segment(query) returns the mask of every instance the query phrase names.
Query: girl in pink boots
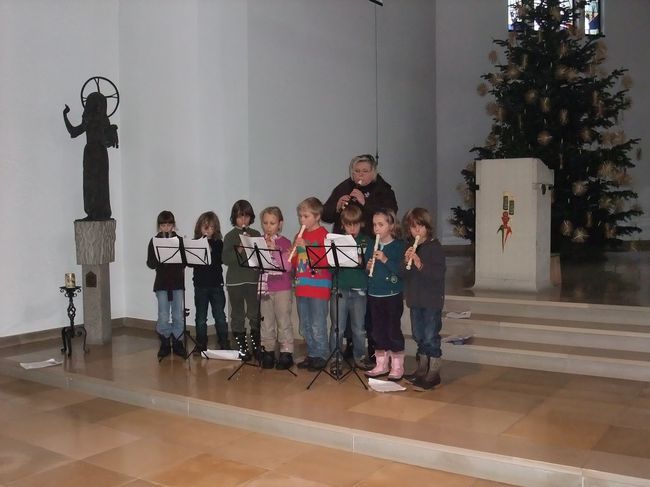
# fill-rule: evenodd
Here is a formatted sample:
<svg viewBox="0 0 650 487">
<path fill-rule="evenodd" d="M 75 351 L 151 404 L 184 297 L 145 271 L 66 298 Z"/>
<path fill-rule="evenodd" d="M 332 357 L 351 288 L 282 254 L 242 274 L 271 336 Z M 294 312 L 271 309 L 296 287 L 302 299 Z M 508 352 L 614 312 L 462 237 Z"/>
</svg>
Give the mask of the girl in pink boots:
<svg viewBox="0 0 650 487">
<path fill-rule="evenodd" d="M 374 247 L 369 246 L 366 251 L 368 277 L 368 306 L 372 323 L 372 333 L 375 344 L 376 367 L 364 374 L 369 377 L 380 377 L 388 375 L 389 380 L 400 381 L 404 373 L 404 352 L 405 342 L 401 327 L 401 318 L 403 311 L 403 284 L 398 274 L 405 251 L 405 244 L 399 238 L 399 227 L 396 223 L 395 213 L 391 210 L 383 209 L 376 211 L 373 216 L 373 230 L 376 238 Z"/>
</svg>

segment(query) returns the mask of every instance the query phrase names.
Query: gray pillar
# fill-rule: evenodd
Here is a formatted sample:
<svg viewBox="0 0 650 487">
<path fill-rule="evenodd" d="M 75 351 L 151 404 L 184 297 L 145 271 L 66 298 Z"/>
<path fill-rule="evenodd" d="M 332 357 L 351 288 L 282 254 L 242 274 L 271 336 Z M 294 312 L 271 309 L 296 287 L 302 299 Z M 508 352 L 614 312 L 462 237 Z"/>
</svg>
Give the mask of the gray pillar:
<svg viewBox="0 0 650 487">
<path fill-rule="evenodd" d="M 82 293 L 84 308 L 84 325 L 86 329 L 88 344 L 103 344 L 110 343 L 112 335 L 111 324 L 110 281 L 109 263 L 114 261 L 114 253 L 116 221 L 112 219 L 104 221 L 90 221 L 78 220 L 74 221 L 77 264 L 82 265 Z"/>
</svg>

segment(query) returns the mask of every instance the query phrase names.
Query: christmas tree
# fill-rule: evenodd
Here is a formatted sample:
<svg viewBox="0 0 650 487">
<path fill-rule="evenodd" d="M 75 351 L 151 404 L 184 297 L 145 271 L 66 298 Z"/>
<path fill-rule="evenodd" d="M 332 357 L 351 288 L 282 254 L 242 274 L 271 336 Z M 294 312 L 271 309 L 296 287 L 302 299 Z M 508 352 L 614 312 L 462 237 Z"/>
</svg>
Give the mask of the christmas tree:
<svg viewBox="0 0 650 487">
<path fill-rule="evenodd" d="M 489 53 L 496 70 L 481 77 L 485 80 L 477 87 L 480 95 L 490 94 L 495 98 L 485 106 L 493 121 L 492 128 L 483 146 L 472 148 L 478 159 L 534 157 L 543 161 L 555 174 L 551 213 L 551 249 L 564 257 L 583 258 L 600 258 L 606 250 L 620 246 L 623 237 L 641 231 L 629 220 L 643 213 L 636 203 L 637 194 L 630 189 L 629 169 L 634 167 L 630 156 L 639 140 L 629 139 L 618 125 L 622 114 L 631 104 L 628 93 L 632 81 L 624 68 L 607 72 L 602 66 L 607 51 L 602 34 L 586 36 L 579 20 L 586 2 L 578 0 L 519 0 L 515 6 L 517 18 L 507 39 L 493 41 L 505 51 L 505 62 L 499 63 L 496 50 Z M 476 189 L 474 167 L 472 163 L 462 171 L 465 182 L 459 186 L 468 208 L 452 208 L 452 222 L 457 236 L 474 241 L 475 216 L 473 202 Z"/>
</svg>

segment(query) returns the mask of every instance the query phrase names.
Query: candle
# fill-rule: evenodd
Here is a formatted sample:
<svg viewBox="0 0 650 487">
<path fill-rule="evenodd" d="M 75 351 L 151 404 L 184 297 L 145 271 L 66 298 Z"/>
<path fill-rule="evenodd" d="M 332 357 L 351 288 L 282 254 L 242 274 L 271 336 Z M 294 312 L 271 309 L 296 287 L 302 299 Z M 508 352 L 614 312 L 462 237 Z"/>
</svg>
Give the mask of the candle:
<svg viewBox="0 0 650 487">
<path fill-rule="evenodd" d="M 75 274 L 73 273 L 66 273 L 65 276 L 65 287 L 68 288 L 75 288 L 76 286 Z"/>
</svg>

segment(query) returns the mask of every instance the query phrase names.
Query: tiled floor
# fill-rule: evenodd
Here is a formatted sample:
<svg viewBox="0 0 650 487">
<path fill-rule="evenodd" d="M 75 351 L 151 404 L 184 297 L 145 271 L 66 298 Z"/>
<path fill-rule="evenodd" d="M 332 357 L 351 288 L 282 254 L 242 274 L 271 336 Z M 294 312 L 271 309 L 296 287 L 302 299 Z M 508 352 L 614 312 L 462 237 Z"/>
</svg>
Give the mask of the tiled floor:
<svg viewBox="0 0 650 487">
<path fill-rule="evenodd" d="M 650 383 L 446 361 L 442 369 L 443 385 L 429 392 L 408 391 L 385 395 L 366 391 L 353 375 L 339 384 L 323 374 L 308 391 L 306 387 L 315 375 L 299 370 L 297 378 L 287 372 L 244 367 L 231 381 L 227 380 L 238 363 L 195 358 L 186 363 L 177 358 L 156 362 L 157 339 L 149 330 L 122 328 L 115 331 L 111 346 L 93 346 L 86 356 L 75 342 L 73 356 L 61 366 L 40 370 L 50 378 L 81 377 L 104 380 L 131 390 L 154 391 L 326 424 L 482 452 L 650 479 Z M 424 469 L 164 413 L 0 376 L 0 485 L 63 485 L 90 485 L 144 485 L 391 485 L 397 482 L 412 485 L 475 486 L 499 485 L 467 477 Z M 650 252 L 613 254 L 606 263 L 588 267 L 570 264 L 563 268 L 564 285 L 537 299 L 650 306 Z M 0 349 L 0 370 L 16 369 L 18 361 L 29 362 L 61 357 L 58 339 Z M 471 259 L 456 256 L 448 259 L 447 294 L 471 295 Z"/>
<path fill-rule="evenodd" d="M 93 346 L 85 357 L 77 344 L 72 357 L 61 366 L 40 370 L 50 375 L 76 374 L 108 380 L 132 389 L 154 390 L 333 425 L 492 453 L 582 468 L 589 468 L 650 479 L 650 383 L 455 362 L 445 362 L 441 387 L 425 393 L 410 390 L 389 395 L 366 391 L 353 375 L 339 383 L 322 374 L 309 391 L 306 387 L 314 373 L 299 371 L 297 378 L 286 372 L 245 367 L 230 381 L 226 380 L 238 363 L 192 358 L 188 364 L 177 358 L 156 362 L 156 340 L 149 331 L 124 327 L 115 333 L 111 347 Z M 139 478 L 165 485 L 182 485 L 184 475 L 196 471 L 210 484 L 217 472 L 234 485 L 254 479 L 301 478 L 327 485 L 383 485 L 394 472 L 398 477 L 409 471 L 418 479 L 427 472 L 378 460 L 182 418 L 76 393 L 4 378 L 0 387 L 1 439 L 5 460 L 0 463 L 0 484 L 38 473 L 26 464 L 38 460 L 39 470 L 56 468 L 63 475 L 84 475 L 83 471 L 93 471 L 117 484 L 123 479 Z M 2 365 L 16 367 L 16 362 L 60 357 L 58 340 L 0 349 Z M 440 485 L 484 485 L 452 476 Z M 350 458 L 350 472 L 340 464 L 344 458 Z"/>
<path fill-rule="evenodd" d="M 128 405 L 72 391 L 49 387 L 0 375 L 0 485 L 13 487 L 82 486 L 224 486 L 387 486 L 402 482 L 414 486 L 437 485 L 464 487 L 484 487 L 505 485 L 464 476 L 426 469 L 265 435 Z"/>
</svg>

